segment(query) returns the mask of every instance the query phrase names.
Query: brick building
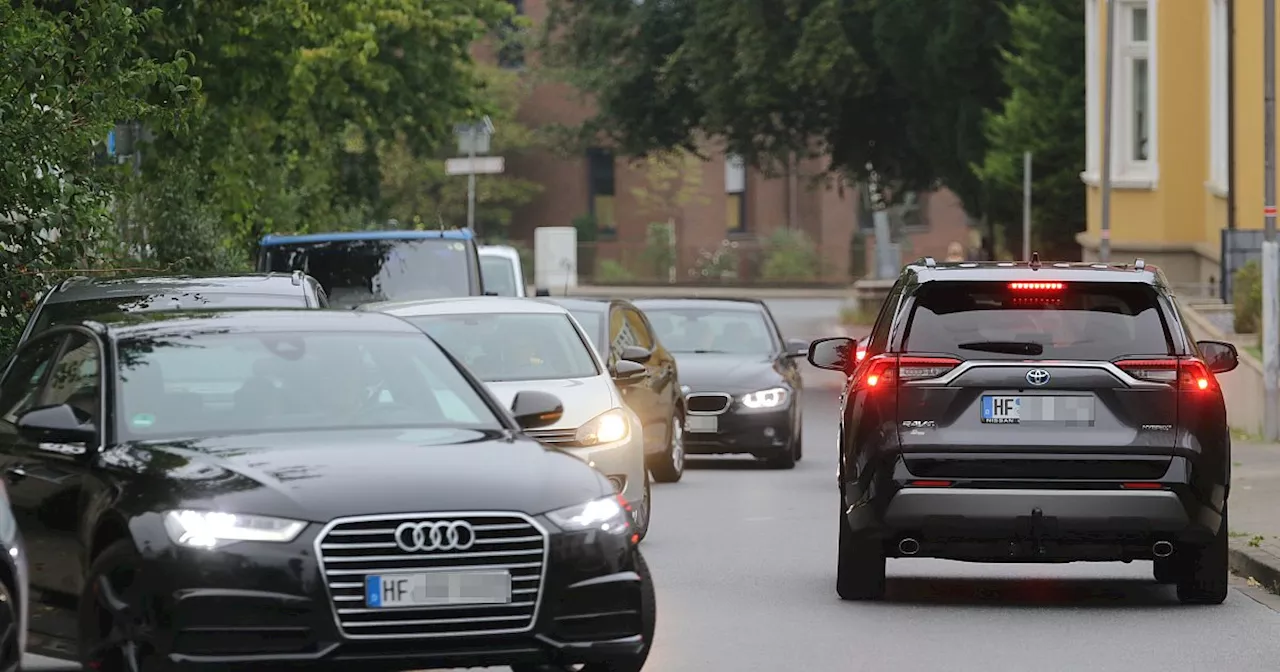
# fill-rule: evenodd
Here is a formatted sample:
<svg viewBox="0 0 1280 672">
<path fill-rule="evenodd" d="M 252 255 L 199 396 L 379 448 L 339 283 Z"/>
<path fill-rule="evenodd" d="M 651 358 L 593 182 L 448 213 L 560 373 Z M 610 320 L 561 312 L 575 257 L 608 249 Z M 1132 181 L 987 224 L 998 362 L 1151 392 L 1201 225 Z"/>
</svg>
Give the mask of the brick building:
<svg viewBox="0 0 1280 672">
<path fill-rule="evenodd" d="M 655 186 L 657 172 L 651 165 L 615 156 L 605 148 L 590 148 L 579 158 L 566 158 L 545 150 L 507 159 L 507 172 L 545 185 L 541 194 L 513 214 L 511 237 L 531 244 L 536 227 L 593 224 L 595 242 L 580 245 L 579 276 L 586 283 L 601 274 L 601 264 L 624 270 L 636 280 L 657 279 L 651 261 L 650 223 L 673 222 L 676 233 L 677 275 L 682 281 L 696 275 L 700 259 L 722 247 L 737 259 L 737 276 L 746 280 L 758 276 L 764 257 L 761 242 L 782 227 L 801 231 L 814 242 L 820 256 L 820 280 L 847 283 L 861 276 L 869 251 L 855 246 L 855 231 L 870 224 L 860 213 L 858 189 L 823 176 L 823 161 L 800 162 L 781 176 L 767 176 L 710 147 L 705 162 L 692 157 L 675 168 L 674 189 L 664 190 Z M 953 240 L 971 248 L 971 222 L 952 193 L 943 191 L 920 199 L 917 211 L 900 213 L 903 258 L 933 255 L 942 258 Z M 590 111 L 579 94 L 563 83 L 541 82 L 532 87 L 517 116 L 531 128 L 552 123 L 573 123 L 583 120 Z M 546 0 L 514 0 L 517 9 L 536 24 L 546 17 Z M 504 53 L 496 54 L 503 67 L 524 67 L 524 54 Z M 580 241 L 593 236 L 580 230 Z"/>
</svg>

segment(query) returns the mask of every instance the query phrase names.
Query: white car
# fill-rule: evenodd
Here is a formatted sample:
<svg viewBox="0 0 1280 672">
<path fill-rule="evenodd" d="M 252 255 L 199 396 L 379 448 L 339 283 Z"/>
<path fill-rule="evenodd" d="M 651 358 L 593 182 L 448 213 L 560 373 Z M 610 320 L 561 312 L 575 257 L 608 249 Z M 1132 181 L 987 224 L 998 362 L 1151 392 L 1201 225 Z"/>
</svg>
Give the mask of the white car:
<svg viewBox="0 0 1280 672">
<path fill-rule="evenodd" d="M 529 436 L 578 456 L 602 472 L 631 507 L 638 535 L 643 538 L 648 531 L 651 512 L 650 481 L 645 459 L 642 424 L 639 417 L 624 403 L 619 387 L 641 382 L 648 373 L 643 365 L 623 360 L 608 368 L 577 321 L 565 308 L 541 300 L 490 296 L 365 304 L 359 310 L 383 312 L 405 319 L 424 330 L 479 378 L 508 407 L 520 391 L 543 391 L 559 397 L 564 407 L 562 419 L 550 426 L 526 432 Z"/>
<path fill-rule="evenodd" d="M 522 297 L 527 296 L 522 265 L 518 251 L 513 247 L 502 245 L 485 245 L 478 248 L 482 279 L 485 292 L 495 296 Z"/>
</svg>

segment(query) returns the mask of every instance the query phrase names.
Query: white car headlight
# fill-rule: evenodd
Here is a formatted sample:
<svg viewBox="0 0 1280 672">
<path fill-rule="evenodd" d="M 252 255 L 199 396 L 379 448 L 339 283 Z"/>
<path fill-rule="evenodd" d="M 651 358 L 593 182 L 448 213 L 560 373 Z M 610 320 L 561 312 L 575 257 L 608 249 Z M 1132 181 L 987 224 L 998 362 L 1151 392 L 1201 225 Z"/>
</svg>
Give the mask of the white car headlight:
<svg viewBox="0 0 1280 672">
<path fill-rule="evenodd" d="M 743 406 L 749 409 L 762 409 L 775 408 L 784 405 L 788 398 L 788 390 L 781 387 L 778 387 L 754 392 L 742 396 L 740 400 Z"/>
<path fill-rule="evenodd" d="M 306 526 L 305 522 L 271 517 L 204 511 L 177 510 L 165 512 L 163 519 L 165 528 L 174 543 L 189 547 L 210 549 L 233 542 L 252 541 L 286 543 L 294 540 Z"/>
<path fill-rule="evenodd" d="M 632 523 L 631 515 L 618 495 L 614 495 L 557 510 L 546 514 L 552 521 L 566 531 L 597 530 L 616 535 L 622 535 L 630 531 Z"/>
<path fill-rule="evenodd" d="M 628 416 L 621 408 L 615 408 L 600 415 L 587 422 L 577 430 L 576 439 L 580 446 L 590 446 L 626 440 L 630 435 L 630 424 Z"/>
</svg>

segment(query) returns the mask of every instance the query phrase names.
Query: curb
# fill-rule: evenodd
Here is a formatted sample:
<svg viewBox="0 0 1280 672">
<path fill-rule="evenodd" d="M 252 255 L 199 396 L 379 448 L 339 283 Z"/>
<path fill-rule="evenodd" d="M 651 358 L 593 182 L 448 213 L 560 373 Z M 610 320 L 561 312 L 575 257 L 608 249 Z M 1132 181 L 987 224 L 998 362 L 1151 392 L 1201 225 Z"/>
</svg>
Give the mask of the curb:
<svg viewBox="0 0 1280 672">
<path fill-rule="evenodd" d="M 1264 588 L 1273 593 L 1280 594 L 1280 559 L 1260 549 L 1250 547 L 1245 544 L 1232 541 L 1229 550 L 1229 566 L 1231 571 L 1241 576 L 1258 582 Z"/>
</svg>

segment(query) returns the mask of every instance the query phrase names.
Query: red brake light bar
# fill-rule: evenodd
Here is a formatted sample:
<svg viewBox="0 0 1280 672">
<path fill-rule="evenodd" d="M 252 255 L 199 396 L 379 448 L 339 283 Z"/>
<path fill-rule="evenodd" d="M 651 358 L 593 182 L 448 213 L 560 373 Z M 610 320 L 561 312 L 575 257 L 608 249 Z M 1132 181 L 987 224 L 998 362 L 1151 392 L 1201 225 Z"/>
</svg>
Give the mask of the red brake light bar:
<svg viewBox="0 0 1280 672">
<path fill-rule="evenodd" d="M 1059 282 L 1010 282 L 1009 289 L 1017 291 L 1059 291 L 1065 288 L 1065 283 Z"/>
</svg>

